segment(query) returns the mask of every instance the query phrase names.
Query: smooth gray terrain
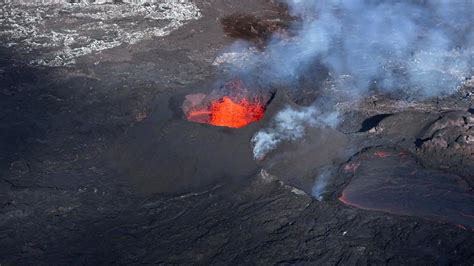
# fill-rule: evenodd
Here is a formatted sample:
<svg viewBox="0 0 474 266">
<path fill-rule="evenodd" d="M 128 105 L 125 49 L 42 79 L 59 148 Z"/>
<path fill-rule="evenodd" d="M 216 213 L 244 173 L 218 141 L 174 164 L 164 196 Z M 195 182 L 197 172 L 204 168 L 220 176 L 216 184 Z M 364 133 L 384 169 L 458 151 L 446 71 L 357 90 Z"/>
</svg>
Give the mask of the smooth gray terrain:
<svg viewBox="0 0 474 266">
<path fill-rule="evenodd" d="M 236 39 L 224 32 L 220 19 L 237 14 L 275 19 L 283 14 L 269 1 L 198 0 L 191 3 L 162 5 L 159 10 L 147 5 L 130 6 L 122 3 L 102 5 L 44 5 L 40 7 L 0 2 L 0 156 L 0 265 L 180 264 L 238 264 L 395 265 L 412 264 L 472 265 L 474 261 L 474 235 L 471 216 L 460 227 L 448 219 L 436 220 L 409 213 L 388 213 L 376 208 L 359 208 L 345 204 L 338 199 L 351 181 L 369 179 L 372 167 L 381 172 L 407 174 L 405 169 L 398 169 L 392 159 L 364 161 L 365 172 L 347 173 L 346 165 L 366 156 L 375 147 L 393 150 L 403 149 L 416 158 L 408 163 L 421 171 L 448 172 L 471 186 L 466 209 L 472 208 L 472 161 L 473 87 L 468 85 L 451 97 L 423 102 L 409 102 L 376 95 L 357 104 L 346 101 L 337 104 L 346 117 L 336 132 L 314 132 L 328 137 L 323 150 L 312 150 L 319 140 L 284 146 L 262 161 L 253 160 L 250 139 L 257 130 L 266 126 L 274 114 L 285 104 L 305 104 L 318 95 L 314 91 L 302 90 L 298 93 L 278 88 L 263 120 L 240 129 L 221 128 L 186 121 L 181 111 L 181 104 L 186 94 L 210 91 L 222 76 L 215 60 Z M 322 202 L 311 196 L 314 170 L 330 161 L 338 175 L 330 180 Z M 302 149 L 301 158 L 295 159 L 295 149 Z M 327 152 L 328 156 L 312 153 Z"/>
</svg>

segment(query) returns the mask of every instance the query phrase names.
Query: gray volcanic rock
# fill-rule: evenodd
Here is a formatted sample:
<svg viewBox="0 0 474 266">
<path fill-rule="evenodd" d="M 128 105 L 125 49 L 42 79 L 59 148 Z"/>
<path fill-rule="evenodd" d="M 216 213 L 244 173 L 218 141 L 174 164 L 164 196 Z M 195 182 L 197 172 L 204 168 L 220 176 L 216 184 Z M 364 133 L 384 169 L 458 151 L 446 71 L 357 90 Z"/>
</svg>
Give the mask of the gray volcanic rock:
<svg viewBox="0 0 474 266">
<path fill-rule="evenodd" d="M 419 151 L 425 165 L 436 168 L 447 169 L 451 172 L 458 173 L 466 177 L 466 180 L 474 187 L 474 115 L 468 112 L 452 112 L 441 116 L 438 120 L 431 124 L 419 138 Z"/>
<path fill-rule="evenodd" d="M 472 121 L 473 115 L 466 111 L 456 111 L 433 113 L 407 111 L 391 115 L 383 119 L 376 125 L 364 133 L 373 141 L 375 139 L 381 144 L 397 145 L 410 150 L 422 161 L 425 167 L 439 169 L 458 174 L 465 178 L 472 185 L 474 174 L 474 153 L 472 140 L 473 128 Z"/>
<path fill-rule="evenodd" d="M 236 13 L 257 16 L 277 15 L 279 11 L 268 1 L 201 0 L 189 2 L 159 1 L 151 5 L 95 4 L 28 5 L 0 2 L 0 195 L 0 265 L 198 264 L 392 264 L 444 264 L 473 265 L 474 234 L 450 223 L 433 221 L 422 218 L 361 209 L 343 204 L 337 199 L 350 180 L 350 175 L 335 175 L 326 188 L 328 197 L 318 201 L 293 184 L 270 174 L 285 173 L 283 167 L 278 172 L 262 171 L 252 157 L 250 139 L 255 132 L 268 124 L 272 116 L 289 101 L 275 102 L 269 106 L 264 119 L 245 128 L 234 130 L 187 122 L 180 111 L 185 95 L 209 92 L 222 73 L 216 67 L 223 50 L 235 40 L 225 35 L 219 19 Z M 392 150 L 396 144 L 418 156 L 433 154 L 445 160 L 455 159 L 428 139 L 440 137 L 448 143 L 447 153 L 470 150 L 470 120 L 459 121 L 468 114 L 444 115 L 447 110 L 467 110 L 473 106 L 471 96 L 466 92 L 461 100 L 442 99 L 438 102 L 411 102 L 407 108 L 415 113 L 404 112 L 404 102 L 383 98 L 367 100 L 367 105 L 350 102 L 340 108 L 355 114 L 346 133 L 326 131 L 325 151 L 331 151 L 331 140 L 341 140 L 338 145 L 343 150 L 347 147 L 356 154 L 368 147 L 382 145 Z M 314 158 L 311 152 L 320 142 L 315 129 L 308 145 L 296 144 L 287 147 L 306 148 L 303 166 L 298 173 L 312 172 L 313 158 L 343 170 L 353 153 L 334 160 L 321 154 Z M 375 114 L 394 114 L 379 121 L 374 130 L 358 132 L 364 121 Z M 439 179 L 454 174 L 430 169 L 410 159 L 409 164 L 424 173 L 435 171 Z M 380 165 L 395 178 L 398 161 L 391 157 L 389 167 L 379 160 L 367 167 Z M 280 157 L 285 168 L 298 163 L 288 148 L 289 160 Z M 449 166 L 464 169 L 465 159 L 456 160 Z M 446 117 L 447 127 L 435 122 L 439 116 Z M 293 100 L 304 102 L 304 94 L 295 93 Z M 421 148 L 417 154 L 416 138 L 424 139 Z M 467 138 L 450 138 L 452 132 Z"/>
<path fill-rule="evenodd" d="M 340 200 L 347 204 L 365 209 L 382 211 L 396 214 L 416 216 L 437 221 L 447 221 L 464 228 L 474 229 L 474 216 L 470 215 L 474 212 L 474 197 L 471 187 L 460 177 L 453 174 L 424 168 L 416 162 L 416 158 L 407 151 L 382 148 L 368 150 L 355 157 L 343 167 L 345 174 L 352 175 L 348 186 L 343 191 Z"/>
<path fill-rule="evenodd" d="M 190 2 L 155 1 L 151 4 L 145 6 L 143 2 L 130 1 L 125 4 L 113 4 L 115 1 L 53 1 L 40 2 L 36 1 L 8 1 L 0 6 L 0 34 L 4 39 L 3 45 L 7 47 L 16 47 L 36 57 L 29 62 L 34 65 L 57 66 L 63 66 L 75 64 L 78 57 L 95 53 L 123 45 L 130 45 L 156 37 L 166 36 L 183 25 L 188 21 L 201 18 L 201 14 L 198 8 Z"/>
<path fill-rule="evenodd" d="M 404 217 L 359 210 L 346 207 L 336 202 L 319 202 L 306 195 L 292 192 L 290 188 L 262 173 L 247 181 L 243 186 L 229 183 L 200 193 L 190 193 L 170 198 L 150 197 L 133 214 L 126 212 L 118 222 L 122 225 L 109 229 L 104 235 L 103 241 L 108 244 L 110 254 L 118 254 L 112 262 L 132 263 L 139 262 L 162 264 L 185 264 L 189 262 L 208 264 L 331 264 L 411 264 L 420 261 L 429 263 L 450 262 L 462 264 L 473 259 L 471 249 L 473 243 L 472 234 L 456 227 Z M 137 218 L 147 217 L 144 222 L 136 223 Z M 123 241 L 114 241 L 115 237 Z M 133 235 L 126 234 L 133 231 Z"/>
</svg>

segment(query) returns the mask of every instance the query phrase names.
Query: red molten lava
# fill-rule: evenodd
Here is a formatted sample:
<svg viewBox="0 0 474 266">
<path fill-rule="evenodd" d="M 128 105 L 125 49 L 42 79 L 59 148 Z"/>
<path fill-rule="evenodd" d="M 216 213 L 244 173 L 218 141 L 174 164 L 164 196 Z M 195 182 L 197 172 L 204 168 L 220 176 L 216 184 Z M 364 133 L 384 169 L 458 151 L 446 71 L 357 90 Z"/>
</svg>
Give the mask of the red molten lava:
<svg viewBox="0 0 474 266">
<path fill-rule="evenodd" d="M 201 117 L 204 115 L 208 115 L 210 120 L 206 123 L 217 126 L 223 126 L 233 128 L 240 128 L 259 120 L 263 117 L 265 109 L 263 104 L 262 104 L 257 100 L 251 101 L 245 98 L 235 101 L 230 96 L 225 96 L 221 99 L 211 101 L 209 108 L 204 109 L 190 110 L 187 115 L 187 120 L 199 122 L 196 118 Z"/>
</svg>

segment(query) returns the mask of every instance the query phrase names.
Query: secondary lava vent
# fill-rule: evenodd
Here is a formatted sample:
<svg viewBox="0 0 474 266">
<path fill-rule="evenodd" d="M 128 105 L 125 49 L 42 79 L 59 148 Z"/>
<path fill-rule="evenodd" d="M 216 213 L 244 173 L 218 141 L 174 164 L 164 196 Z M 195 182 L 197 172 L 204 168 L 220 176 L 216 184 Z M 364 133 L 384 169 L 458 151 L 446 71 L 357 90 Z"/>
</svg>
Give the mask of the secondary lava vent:
<svg viewBox="0 0 474 266">
<path fill-rule="evenodd" d="M 271 97 L 262 96 L 263 94 L 252 92 L 245 88 L 242 81 L 236 80 L 224 84 L 223 88 L 208 95 L 202 93 L 192 94 L 186 96 L 182 106 L 183 111 L 188 121 L 232 128 L 241 128 L 253 122 L 258 121 L 263 118 L 268 100 Z"/>
</svg>

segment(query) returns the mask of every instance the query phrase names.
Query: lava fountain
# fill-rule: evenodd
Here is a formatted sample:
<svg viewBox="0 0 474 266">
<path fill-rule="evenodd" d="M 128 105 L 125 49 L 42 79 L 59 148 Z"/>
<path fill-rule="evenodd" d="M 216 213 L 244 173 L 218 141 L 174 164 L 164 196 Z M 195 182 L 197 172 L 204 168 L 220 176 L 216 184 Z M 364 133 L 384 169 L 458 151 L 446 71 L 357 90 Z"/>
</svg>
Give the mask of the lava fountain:
<svg viewBox="0 0 474 266">
<path fill-rule="evenodd" d="M 242 89 L 242 82 L 234 82 L 226 85 L 226 87 L 234 87 L 238 88 L 228 95 L 218 97 L 212 96 L 210 97 L 202 93 L 187 95 L 183 105 L 183 110 L 188 121 L 202 123 L 218 126 L 233 128 L 240 128 L 257 121 L 263 118 L 265 110 L 265 105 L 262 97 L 255 96 L 251 97 L 247 90 Z"/>
</svg>

